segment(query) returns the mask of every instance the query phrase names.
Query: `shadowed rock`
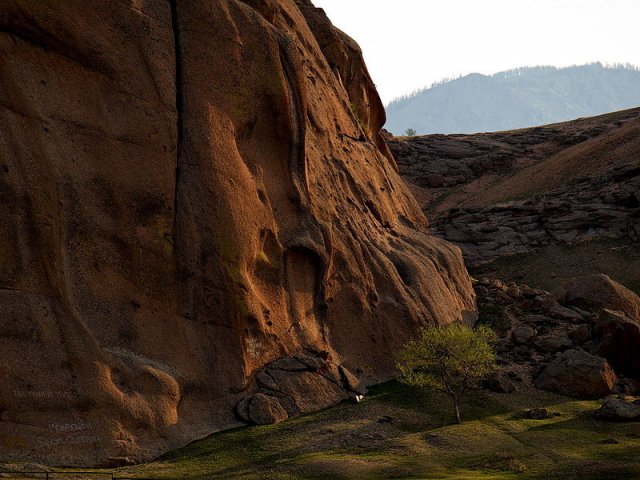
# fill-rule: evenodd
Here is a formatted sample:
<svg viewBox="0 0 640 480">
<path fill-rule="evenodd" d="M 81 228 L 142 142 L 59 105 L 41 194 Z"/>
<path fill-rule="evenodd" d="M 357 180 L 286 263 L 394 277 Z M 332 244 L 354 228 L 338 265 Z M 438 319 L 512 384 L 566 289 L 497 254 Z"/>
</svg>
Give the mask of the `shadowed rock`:
<svg viewBox="0 0 640 480">
<path fill-rule="evenodd" d="M 248 408 L 248 416 L 251 421 L 259 425 L 274 424 L 285 420 L 288 418 L 288 414 L 280 404 L 277 398 L 260 393 L 254 396 Z"/>
<path fill-rule="evenodd" d="M 632 319 L 640 322 L 640 297 L 622 285 L 613 280 L 606 275 L 600 274 L 578 278 L 566 285 L 558 294 L 562 303 L 579 307 L 597 313 L 602 309 L 619 310 L 623 312 Z"/>
<path fill-rule="evenodd" d="M 569 350 L 559 355 L 542 373 L 535 381 L 536 388 L 550 391 L 577 398 L 601 398 L 611 393 L 617 378 L 615 373 L 604 358 L 597 357 L 580 350 Z"/>
<path fill-rule="evenodd" d="M 640 324 L 630 319 L 621 312 L 604 309 L 600 316 L 594 323 L 594 333 L 601 339 L 597 350 L 597 354 L 607 359 L 616 371 L 636 379 L 640 379 Z"/>
<path fill-rule="evenodd" d="M 605 399 L 601 407 L 595 412 L 595 416 L 601 419 L 620 422 L 629 421 L 640 421 L 640 401 L 628 399 L 624 397 L 613 396 Z"/>
</svg>

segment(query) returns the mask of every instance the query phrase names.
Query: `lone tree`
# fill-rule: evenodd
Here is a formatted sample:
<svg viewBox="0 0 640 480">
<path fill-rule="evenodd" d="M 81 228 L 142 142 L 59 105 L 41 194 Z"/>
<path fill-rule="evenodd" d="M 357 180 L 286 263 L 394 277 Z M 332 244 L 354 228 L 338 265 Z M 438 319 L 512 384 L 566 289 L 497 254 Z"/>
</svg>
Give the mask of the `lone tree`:
<svg viewBox="0 0 640 480">
<path fill-rule="evenodd" d="M 496 361 L 493 345 L 496 336 L 492 330 L 484 326 L 473 329 L 463 324 L 456 324 L 443 328 L 431 326 L 421 329 L 418 338 L 407 343 L 400 352 L 397 365 L 400 372 L 400 381 L 413 386 L 427 386 L 436 388 L 451 397 L 455 411 L 457 422 L 462 423 L 460 410 L 461 402 L 465 394 L 476 382 L 486 377 L 496 369 Z"/>
<path fill-rule="evenodd" d="M 416 135 L 416 130 L 412 128 L 409 128 L 405 130 L 405 136 L 411 137 Z"/>
</svg>

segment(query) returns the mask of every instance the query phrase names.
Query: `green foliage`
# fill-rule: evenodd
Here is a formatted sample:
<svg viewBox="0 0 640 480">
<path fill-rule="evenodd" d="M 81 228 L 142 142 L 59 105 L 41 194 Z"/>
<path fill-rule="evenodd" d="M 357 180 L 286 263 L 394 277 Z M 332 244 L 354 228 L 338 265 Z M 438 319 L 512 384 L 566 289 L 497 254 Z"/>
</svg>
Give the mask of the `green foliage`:
<svg viewBox="0 0 640 480">
<path fill-rule="evenodd" d="M 482 325 L 475 329 L 462 324 L 455 324 L 446 328 L 426 327 L 421 330 L 418 338 L 407 343 L 399 353 L 398 366 L 401 381 L 409 385 L 435 388 L 450 396 L 453 402 L 457 420 L 460 424 L 460 403 L 465 394 L 474 383 L 486 377 L 496 369 L 496 360 L 492 345 L 495 340 L 495 333 L 489 328 Z"/>
<path fill-rule="evenodd" d="M 405 131 L 405 136 L 407 136 L 411 137 L 416 135 L 416 130 L 412 128 L 407 128 Z"/>
<path fill-rule="evenodd" d="M 268 265 L 271 263 L 268 257 L 264 251 L 260 251 L 257 258 L 258 260 L 259 261 Z"/>
</svg>

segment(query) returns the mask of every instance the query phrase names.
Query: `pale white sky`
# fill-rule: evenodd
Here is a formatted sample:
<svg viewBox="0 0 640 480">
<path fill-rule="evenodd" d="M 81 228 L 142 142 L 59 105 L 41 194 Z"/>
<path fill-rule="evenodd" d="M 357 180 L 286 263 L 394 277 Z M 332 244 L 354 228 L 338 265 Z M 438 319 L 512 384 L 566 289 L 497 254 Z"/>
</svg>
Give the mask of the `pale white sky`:
<svg viewBox="0 0 640 480">
<path fill-rule="evenodd" d="M 487 74 L 522 66 L 548 65 L 563 66 L 600 61 L 604 63 L 630 63 L 640 66 L 640 0 L 313 0 L 316 6 L 324 8 L 333 23 L 347 33 L 361 45 L 370 71 L 385 105 L 394 98 L 448 77 L 475 72 Z"/>
</svg>

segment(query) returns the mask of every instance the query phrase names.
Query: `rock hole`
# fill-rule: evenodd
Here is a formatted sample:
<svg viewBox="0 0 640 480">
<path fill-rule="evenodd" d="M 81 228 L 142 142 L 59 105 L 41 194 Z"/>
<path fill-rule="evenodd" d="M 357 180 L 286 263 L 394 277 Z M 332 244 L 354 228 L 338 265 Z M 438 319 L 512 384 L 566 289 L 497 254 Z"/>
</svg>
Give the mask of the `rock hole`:
<svg viewBox="0 0 640 480">
<path fill-rule="evenodd" d="M 286 275 L 286 281 L 289 297 L 289 303 L 291 320 L 300 335 L 302 340 L 309 344 L 314 344 L 320 340 L 323 332 L 320 324 L 326 309 L 324 305 L 322 290 L 322 281 L 323 263 L 320 256 L 314 251 L 301 247 L 297 247 L 288 250 L 285 255 Z"/>
<path fill-rule="evenodd" d="M 390 258 L 397 272 L 404 284 L 408 286 L 412 286 L 414 282 L 414 272 L 411 266 L 404 260 L 396 255 L 390 256 Z"/>
</svg>

